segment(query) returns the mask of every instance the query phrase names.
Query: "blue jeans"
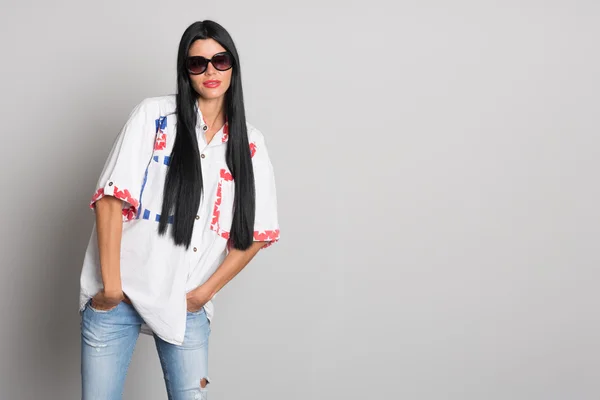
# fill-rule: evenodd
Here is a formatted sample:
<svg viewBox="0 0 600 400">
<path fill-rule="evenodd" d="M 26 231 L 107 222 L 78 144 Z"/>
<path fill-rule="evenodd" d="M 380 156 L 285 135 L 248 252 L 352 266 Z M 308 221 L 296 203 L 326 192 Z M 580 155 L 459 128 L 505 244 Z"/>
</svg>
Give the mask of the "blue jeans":
<svg viewBox="0 0 600 400">
<path fill-rule="evenodd" d="M 81 356 L 82 400 L 121 400 L 125 378 L 143 320 L 133 306 L 124 302 L 119 303 L 115 308 L 106 311 L 96 310 L 88 303 L 81 315 Z M 204 308 L 197 312 L 188 312 L 186 331 L 183 344 L 179 346 L 167 342 L 154 335 L 157 350 L 162 367 L 169 400 L 206 400 L 208 382 L 208 340 L 211 330 Z M 201 382 L 204 377 L 206 387 L 201 388 Z"/>
</svg>

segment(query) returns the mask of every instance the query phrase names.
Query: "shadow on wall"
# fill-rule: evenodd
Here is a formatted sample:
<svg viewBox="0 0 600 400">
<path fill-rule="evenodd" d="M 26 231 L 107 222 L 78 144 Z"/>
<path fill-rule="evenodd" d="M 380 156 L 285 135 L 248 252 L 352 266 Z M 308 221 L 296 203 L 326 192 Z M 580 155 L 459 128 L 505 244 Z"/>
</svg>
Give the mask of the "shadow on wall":
<svg viewBox="0 0 600 400">
<path fill-rule="evenodd" d="M 123 87 L 111 87 L 109 95 L 103 85 L 130 80 L 132 76 L 119 65 L 118 77 L 107 75 L 102 79 L 96 75 L 93 81 L 98 88 L 75 88 L 73 84 L 64 85 L 74 93 L 65 93 L 61 98 L 63 115 L 54 115 L 54 122 L 46 134 L 57 135 L 58 142 L 52 148 L 43 150 L 51 154 L 52 164 L 43 159 L 36 159 L 32 168 L 37 176 L 31 178 L 31 183 L 36 185 L 37 197 L 19 200 L 19 210 L 25 209 L 21 224 L 13 230 L 13 243 L 19 243 L 19 247 L 10 253 L 20 255 L 18 260 L 7 260 L 14 270 L 9 298 L 5 304 L 8 321 L 3 321 L 2 327 L 5 343 L 2 358 L 9 361 L 7 370 L 2 372 L 1 399 L 80 399 L 80 316 L 78 312 L 80 271 L 95 216 L 88 206 L 94 187 L 111 146 L 123 123 L 131 107 L 145 95 L 134 89 L 137 82 L 130 82 L 127 99 L 123 99 Z M 96 89 L 101 90 L 105 99 L 120 99 L 110 105 L 116 109 L 114 119 L 107 121 L 107 107 L 91 102 L 88 96 Z M 148 87 L 139 81 L 137 87 Z"/>
</svg>

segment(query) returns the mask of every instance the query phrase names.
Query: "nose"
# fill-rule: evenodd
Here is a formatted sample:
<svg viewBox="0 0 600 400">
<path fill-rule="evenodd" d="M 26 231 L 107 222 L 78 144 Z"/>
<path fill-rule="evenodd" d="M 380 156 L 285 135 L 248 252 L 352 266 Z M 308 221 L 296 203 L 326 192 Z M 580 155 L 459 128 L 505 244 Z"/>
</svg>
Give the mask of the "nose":
<svg viewBox="0 0 600 400">
<path fill-rule="evenodd" d="M 207 66 L 207 68 L 205 72 L 206 75 L 211 75 L 215 74 L 217 70 L 216 69 L 210 61 Z"/>
</svg>

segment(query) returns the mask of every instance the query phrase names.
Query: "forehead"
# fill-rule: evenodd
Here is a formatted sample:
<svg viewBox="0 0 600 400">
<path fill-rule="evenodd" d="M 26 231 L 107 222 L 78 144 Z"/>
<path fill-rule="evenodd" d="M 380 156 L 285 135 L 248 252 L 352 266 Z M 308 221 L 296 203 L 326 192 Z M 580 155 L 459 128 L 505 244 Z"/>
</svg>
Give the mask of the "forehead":
<svg viewBox="0 0 600 400">
<path fill-rule="evenodd" d="M 226 51 L 226 49 L 213 39 L 200 39 L 193 42 L 188 52 L 188 56 L 203 56 L 207 58 L 211 57 L 217 53 Z"/>
</svg>

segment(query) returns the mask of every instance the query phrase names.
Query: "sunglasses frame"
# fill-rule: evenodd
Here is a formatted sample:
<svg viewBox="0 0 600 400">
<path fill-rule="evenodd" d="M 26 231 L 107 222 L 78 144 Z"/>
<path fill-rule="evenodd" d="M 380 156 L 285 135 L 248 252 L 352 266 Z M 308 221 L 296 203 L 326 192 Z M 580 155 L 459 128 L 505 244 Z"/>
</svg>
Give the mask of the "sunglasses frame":
<svg viewBox="0 0 600 400">
<path fill-rule="evenodd" d="M 221 71 L 226 71 L 232 68 L 234 63 L 233 56 L 228 50 L 223 52 L 215 53 L 212 58 L 208 59 L 202 56 L 188 56 L 185 63 L 186 69 L 189 74 L 196 75 L 200 75 L 206 72 L 208 68 L 208 64 L 211 63 L 216 70 Z M 205 69 L 202 72 L 196 73 L 191 72 L 189 65 L 189 60 L 193 59 L 197 59 L 201 58 L 207 61 Z M 218 69 L 212 61 L 215 57 L 221 55 L 228 55 L 231 60 L 231 67 L 224 69 Z"/>
</svg>

